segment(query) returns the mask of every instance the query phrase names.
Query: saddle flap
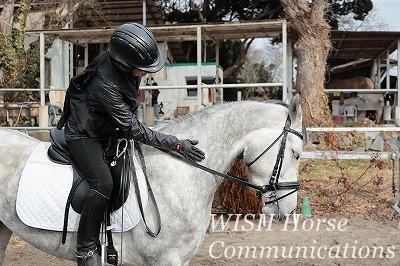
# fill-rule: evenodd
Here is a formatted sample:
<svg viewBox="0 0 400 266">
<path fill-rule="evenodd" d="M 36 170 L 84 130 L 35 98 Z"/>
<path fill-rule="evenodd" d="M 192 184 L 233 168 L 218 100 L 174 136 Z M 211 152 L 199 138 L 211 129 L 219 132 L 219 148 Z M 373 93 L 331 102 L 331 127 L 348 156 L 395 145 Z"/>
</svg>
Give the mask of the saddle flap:
<svg viewBox="0 0 400 266">
<path fill-rule="evenodd" d="M 129 195 L 130 183 L 130 175 L 127 171 L 127 166 L 128 160 L 124 161 L 121 157 L 117 162 L 116 166 L 110 168 L 112 174 L 113 182 L 113 188 L 108 206 L 109 208 L 109 212 L 113 212 L 119 209 L 126 201 Z M 71 205 L 75 212 L 80 214 L 87 196 L 89 194 L 90 186 L 88 181 L 74 169 L 73 178 L 73 185 L 71 189 L 68 201 Z"/>
<path fill-rule="evenodd" d="M 64 133 L 64 129 L 59 130 L 55 128 L 54 128 L 50 130 L 50 136 L 52 143 L 55 147 L 57 150 L 65 152 L 69 155 L 69 149 L 65 139 Z"/>
<path fill-rule="evenodd" d="M 70 163 L 69 158 L 64 156 L 64 154 L 57 151 L 55 149 L 53 145 L 52 144 L 49 148 L 47 153 L 49 158 L 52 162 L 61 164 L 65 165 L 69 165 Z"/>
<path fill-rule="evenodd" d="M 55 128 L 54 128 L 50 130 L 51 145 L 48 150 L 47 154 L 50 160 L 55 163 L 59 163 L 64 165 L 68 165 L 71 164 L 70 158 L 70 154 L 65 138 L 64 133 L 64 129 L 59 130 Z"/>
</svg>

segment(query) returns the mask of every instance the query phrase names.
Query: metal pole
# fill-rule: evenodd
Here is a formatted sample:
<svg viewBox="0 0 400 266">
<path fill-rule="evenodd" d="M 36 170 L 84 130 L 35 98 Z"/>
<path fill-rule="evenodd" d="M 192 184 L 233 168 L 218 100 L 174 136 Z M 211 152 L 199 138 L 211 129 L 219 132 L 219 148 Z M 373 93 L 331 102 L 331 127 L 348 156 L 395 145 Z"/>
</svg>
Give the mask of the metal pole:
<svg viewBox="0 0 400 266">
<path fill-rule="evenodd" d="M 216 73 L 215 71 L 216 75 L 215 82 L 217 84 L 219 84 L 220 80 L 219 77 L 219 73 L 220 59 L 219 61 L 220 53 L 220 44 L 218 39 L 216 42 Z"/>
<path fill-rule="evenodd" d="M 397 80 L 396 84 L 397 88 L 397 103 L 395 107 L 395 124 L 398 126 L 400 126 L 400 88 L 399 84 L 400 78 L 400 38 L 398 38 L 397 47 Z"/>
<path fill-rule="evenodd" d="M 293 57 L 292 44 L 290 35 L 288 35 L 287 40 L 287 81 L 288 91 L 289 95 L 293 96 Z"/>
<path fill-rule="evenodd" d="M 69 63 L 70 61 L 69 68 L 69 79 L 71 79 L 74 75 L 74 48 L 72 43 L 69 43 Z"/>
<path fill-rule="evenodd" d="M 40 104 L 41 106 L 45 105 L 45 95 L 44 91 L 45 83 L 45 40 L 44 33 L 40 33 Z"/>
<path fill-rule="evenodd" d="M 219 74 L 220 68 L 219 70 L 220 64 L 220 44 L 219 40 L 217 40 L 216 45 L 216 82 L 214 83 L 219 84 L 221 82 L 223 81 L 221 80 L 220 79 Z M 220 88 L 220 96 L 221 104 L 223 101 L 223 88 Z"/>
<path fill-rule="evenodd" d="M 142 15 L 143 17 L 142 16 L 143 25 L 146 26 L 146 22 L 147 20 L 146 16 L 147 14 L 146 10 L 147 8 L 146 4 L 146 0 L 143 0 L 142 10 L 143 9 Z"/>
<path fill-rule="evenodd" d="M 146 15 L 146 11 L 147 7 L 146 4 L 146 0 L 143 0 L 142 5 L 142 23 L 145 27 L 146 26 L 147 20 Z M 146 102 L 146 98 L 145 96 L 145 100 L 142 106 L 142 122 L 146 124 L 147 124 L 147 109 Z M 143 93 L 146 95 L 146 92 Z"/>
<path fill-rule="evenodd" d="M 397 50 L 397 80 L 396 84 L 397 94 L 397 105 L 400 106 L 400 88 L 399 84 L 400 80 L 400 38 L 398 39 Z"/>
<path fill-rule="evenodd" d="M 201 26 L 197 26 L 197 93 L 198 97 L 197 104 L 200 105 L 202 104 L 201 84 L 202 83 L 201 72 Z"/>
<path fill-rule="evenodd" d="M 381 89 L 381 56 L 378 56 L 376 60 L 377 60 L 377 88 L 380 89 Z"/>
<path fill-rule="evenodd" d="M 89 50 L 88 45 L 90 44 L 86 43 L 84 49 L 84 64 L 85 68 L 87 67 L 89 58 L 88 59 L 89 55 Z"/>
<path fill-rule="evenodd" d="M 288 68 L 287 60 L 288 62 L 287 53 L 287 24 L 285 20 L 282 24 L 282 58 L 283 78 L 283 84 L 282 99 L 283 101 L 289 98 L 291 98 L 291 90 L 289 93 L 287 84 L 288 83 L 288 79 L 287 66 Z"/>
<path fill-rule="evenodd" d="M 389 49 L 387 49 L 386 52 L 386 71 L 387 69 L 386 74 L 386 87 L 387 89 L 390 88 L 390 72 L 389 74 L 390 66 L 390 56 Z"/>
<path fill-rule="evenodd" d="M 47 127 L 49 118 L 48 115 L 48 108 L 45 104 L 45 93 L 44 89 L 45 85 L 45 40 L 44 33 L 40 33 L 39 39 L 40 45 L 40 96 L 39 117 L 39 127 Z"/>
</svg>

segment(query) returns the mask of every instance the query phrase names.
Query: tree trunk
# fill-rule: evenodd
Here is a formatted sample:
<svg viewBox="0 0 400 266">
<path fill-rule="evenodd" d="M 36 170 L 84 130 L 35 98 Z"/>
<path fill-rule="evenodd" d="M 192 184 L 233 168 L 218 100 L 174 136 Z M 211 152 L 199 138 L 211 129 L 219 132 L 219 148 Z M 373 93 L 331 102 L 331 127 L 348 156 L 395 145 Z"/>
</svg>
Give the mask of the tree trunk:
<svg viewBox="0 0 400 266">
<path fill-rule="evenodd" d="M 324 87 L 325 79 L 326 61 L 332 46 L 329 38 L 330 28 L 324 17 L 324 0 L 313 0 L 310 4 L 305 0 L 291 1 L 293 0 L 281 0 L 282 5 L 290 23 L 290 27 L 294 41 L 294 52 L 297 58 L 298 67 L 297 67 L 296 90 L 301 93 L 303 114 L 303 118 L 307 126 L 327 126 L 332 125 L 332 118 L 328 104 L 328 98 Z"/>
<path fill-rule="evenodd" d="M 14 0 L 6 0 L 3 4 L 3 9 L 1 13 L 0 14 L 0 32 L 6 35 L 10 34 L 11 30 L 12 20 L 14 12 Z"/>
</svg>

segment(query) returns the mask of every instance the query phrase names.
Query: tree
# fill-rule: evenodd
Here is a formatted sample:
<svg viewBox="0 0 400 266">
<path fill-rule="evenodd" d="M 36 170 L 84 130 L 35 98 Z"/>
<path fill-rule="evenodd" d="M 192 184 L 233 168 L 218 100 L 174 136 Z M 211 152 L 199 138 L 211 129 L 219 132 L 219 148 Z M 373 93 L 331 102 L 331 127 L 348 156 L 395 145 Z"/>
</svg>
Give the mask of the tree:
<svg viewBox="0 0 400 266">
<path fill-rule="evenodd" d="M 365 16 L 364 20 L 356 20 L 350 15 L 346 15 L 339 18 L 338 23 L 338 28 L 339 30 L 348 31 L 376 31 L 377 28 L 381 31 L 388 31 L 390 27 L 387 22 L 386 22 L 380 18 L 377 12 L 377 9 L 374 9 L 369 12 L 367 16 Z"/>
<path fill-rule="evenodd" d="M 0 15 L 0 22 L 1 20 L 0 29 L 1 29 L 0 36 L 0 59 L 2 62 L 2 72 L 3 76 L 2 87 L 23 87 L 24 73 L 26 69 L 26 60 L 24 48 L 25 28 L 27 16 L 30 9 L 30 0 L 23 0 L 20 2 L 20 6 L 14 15 L 14 1 L 6 0 L 3 9 Z M 18 92 L 14 93 L 10 92 L 6 92 L 3 96 L 5 101 L 16 101 L 21 100 L 21 96 L 23 97 L 27 95 L 22 92 Z M 29 93 L 26 100 L 32 100 L 31 96 Z"/>
<path fill-rule="evenodd" d="M 353 0 L 349 1 L 345 0 L 329 0 L 325 2 L 327 2 L 326 14 L 325 18 L 326 18 L 330 26 L 334 29 L 338 29 L 339 27 L 340 21 L 342 17 L 351 16 L 354 20 L 359 21 L 364 20 L 369 13 L 373 8 L 373 4 L 371 0 Z M 311 1 L 314 2 L 316 1 Z"/>
<path fill-rule="evenodd" d="M 0 59 L 3 63 L 1 68 L 3 79 L 0 85 L 7 88 L 29 88 L 38 87 L 40 74 L 39 61 L 39 49 L 38 41 L 30 44 L 30 49 L 26 50 L 24 42 L 28 15 L 31 8 L 31 0 L 21 0 L 18 9 L 15 11 L 14 1 L 5 0 L 3 4 L 3 8 L 0 14 Z M 54 0 L 34 6 L 41 10 L 45 18 L 44 29 L 60 29 L 64 27 L 80 6 L 88 2 L 84 0 L 74 1 L 67 0 L 59 1 Z M 31 92 L 3 92 L 4 101 L 32 101 L 36 100 L 35 94 Z M 47 40 L 47 47 L 51 46 L 51 40 Z"/>
</svg>

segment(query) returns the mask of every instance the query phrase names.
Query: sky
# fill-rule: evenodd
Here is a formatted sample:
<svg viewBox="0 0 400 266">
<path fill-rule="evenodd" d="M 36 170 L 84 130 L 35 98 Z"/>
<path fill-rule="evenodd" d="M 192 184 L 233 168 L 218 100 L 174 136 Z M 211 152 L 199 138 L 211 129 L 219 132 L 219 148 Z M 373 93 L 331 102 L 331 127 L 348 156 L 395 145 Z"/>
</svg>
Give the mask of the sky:
<svg viewBox="0 0 400 266">
<path fill-rule="evenodd" d="M 378 16 L 380 18 L 388 25 L 390 31 L 400 31 L 400 0 L 372 0 L 375 9 L 377 10 Z"/>
<path fill-rule="evenodd" d="M 400 0 L 372 0 L 373 2 L 374 7 L 373 8 L 377 10 L 378 16 L 378 17 L 383 19 L 386 24 L 388 24 L 388 30 L 391 31 L 400 31 Z M 390 69 L 390 75 L 396 76 L 397 74 L 397 67 L 394 67 Z M 392 53 L 391 58 L 396 58 L 398 54 L 393 54 Z"/>
</svg>

